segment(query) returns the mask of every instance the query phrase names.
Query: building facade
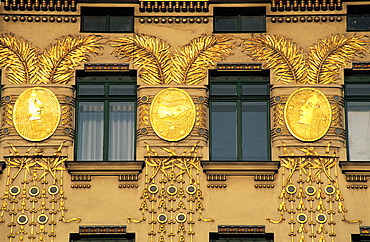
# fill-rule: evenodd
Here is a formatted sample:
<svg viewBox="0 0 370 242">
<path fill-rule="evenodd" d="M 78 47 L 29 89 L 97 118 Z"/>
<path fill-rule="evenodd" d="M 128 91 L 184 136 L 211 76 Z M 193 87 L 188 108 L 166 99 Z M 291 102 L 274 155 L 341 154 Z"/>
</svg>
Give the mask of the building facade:
<svg viewBox="0 0 370 242">
<path fill-rule="evenodd" d="M 175 242 L 316 241 L 321 242 L 370 241 L 369 193 L 367 178 L 370 173 L 370 41 L 370 1 L 312 0 L 200 0 L 196 1 L 110 0 L 3 0 L 0 4 L 0 61 L 1 73 L 0 186 L 1 190 L 0 241 L 103 242 Z"/>
</svg>

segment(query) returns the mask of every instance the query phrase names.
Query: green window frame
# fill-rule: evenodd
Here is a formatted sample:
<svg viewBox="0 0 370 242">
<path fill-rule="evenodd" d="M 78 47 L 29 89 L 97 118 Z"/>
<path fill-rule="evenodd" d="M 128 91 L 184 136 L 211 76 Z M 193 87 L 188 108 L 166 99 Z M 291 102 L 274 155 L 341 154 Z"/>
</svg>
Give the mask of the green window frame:
<svg viewBox="0 0 370 242">
<path fill-rule="evenodd" d="M 266 7 L 243 7 L 239 8 L 229 7 L 214 7 L 214 32 L 219 33 L 227 32 L 228 33 L 251 33 L 266 32 Z"/>
<path fill-rule="evenodd" d="M 210 160 L 215 161 L 265 161 L 270 160 L 270 120 L 269 116 L 270 98 L 269 76 L 248 75 L 217 75 L 211 76 L 210 85 Z"/>
<path fill-rule="evenodd" d="M 370 31 L 370 5 L 348 5 L 347 8 L 347 31 Z"/>
<path fill-rule="evenodd" d="M 370 73 L 368 74 L 345 74 L 345 83 L 344 87 L 345 99 L 346 123 L 347 155 L 347 159 L 351 161 L 370 161 L 370 152 L 368 148 L 370 141 Z"/>
<path fill-rule="evenodd" d="M 130 7 L 81 7 L 81 32 L 106 33 L 129 33 L 134 31 L 134 8 Z"/>
<path fill-rule="evenodd" d="M 76 131 L 75 160 L 80 161 L 131 161 L 135 160 L 136 140 L 135 142 L 136 128 L 136 77 L 135 73 L 122 74 L 116 75 L 79 73 L 77 78 Z"/>
</svg>

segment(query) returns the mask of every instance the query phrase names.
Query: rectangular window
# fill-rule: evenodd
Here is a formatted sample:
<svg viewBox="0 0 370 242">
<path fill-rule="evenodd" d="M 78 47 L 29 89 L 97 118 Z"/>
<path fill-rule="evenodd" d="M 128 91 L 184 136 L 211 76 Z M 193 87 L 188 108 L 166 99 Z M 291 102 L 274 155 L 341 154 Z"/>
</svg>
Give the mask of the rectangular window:
<svg viewBox="0 0 370 242">
<path fill-rule="evenodd" d="M 71 234 L 70 242 L 134 242 L 135 240 L 134 238 L 134 234 L 114 235 L 87 235 Z"/>
<path fill-rule="evenodd" d="M 347 30 L 350 31 L 370 31 L 370 5 L 348 5 L 347 8 Z"/>
<path fill-rule="evenodd" d="M 213 76 L 210 81 L 211 139 L 211 160 L 236 161 L 265 161 L 269 160 L 270 141 L 269 138 L 269 81 L 268 77 L 254 76 L 224 76 Z"/>
<path fill-rule="evenodd" d="M 214 10 L 214 32 L 266 32 L 266 26 L 265 19 L 266 9 L 263 7 L 236 8 L 227 8 L 216 7 Z"/>
<path fill-rule="evenodd" d="M 119 7 L 111 8 L 105 7 L 101 8 L 97 7 L 82 7 L 81 10 L 82 17 L 81 26 L 81 31 L 83 32 L 110 33 L 108 32 L 117 33 L 133 32 L 134 20 L 134 8 L 117 8 Z"/>
<path fill-rule="evenodd" d="M 268 233 L 266 234 L 237 234 L 233 235 L 227 234 L 223 234 L 211 233 L 210 236 L 210 242 L 273 242 L 274 238 L 273 234 Z"/>
<path fill-rule="evenodd" d="M 135 78 L 129 75 L 125 76 L 113 75 L 80 75 L 77 79 L 77 131 L 76 160 L 97 161 L 107 160 L 111 161 L 128 160 L 134 160 L 135 138 L 135 127 L 136 91 Z"/>
<path fill-rule="evenodd" d="M 370 161 L 370 151 L 368 147 L 370 143 L 370 75 L 353 75 L 345 77 L 345 103 L 347 127 L 347 144 L 348 160 L 353 161 Z"/>
</svg>

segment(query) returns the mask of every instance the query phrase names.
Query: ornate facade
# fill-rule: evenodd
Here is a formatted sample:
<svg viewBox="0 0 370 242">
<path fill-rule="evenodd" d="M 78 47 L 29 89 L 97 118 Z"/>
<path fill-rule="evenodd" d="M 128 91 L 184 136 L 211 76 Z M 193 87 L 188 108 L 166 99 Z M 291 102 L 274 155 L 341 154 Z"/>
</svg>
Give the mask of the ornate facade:
<svg viewBox="0 0 370 242">
<path fill-rule="evenodd" d="M 233 1 L 211 0 L 190 1 L 120 0 L 3 0 L 0 5 L 1 120 L 0 139 L 0 241 L 61 242 L 95 241 L 140 242 L 148 241 L 177 242 L 287 241 L 316 242 L 370 241 L 370 217 L 367 204 L 370 199 L 367 181 L 370 171 L 370 40 L 370 1 L 310 0 L 237 0 Z"/>
</svg>

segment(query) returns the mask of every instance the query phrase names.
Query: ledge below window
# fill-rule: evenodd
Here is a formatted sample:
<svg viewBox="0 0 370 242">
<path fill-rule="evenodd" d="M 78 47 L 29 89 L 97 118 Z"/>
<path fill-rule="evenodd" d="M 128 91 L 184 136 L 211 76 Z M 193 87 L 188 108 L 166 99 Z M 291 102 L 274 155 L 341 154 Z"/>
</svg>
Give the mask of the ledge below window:
<svg viewBox="0 0 370 242">
<path fill-rule="evenodd" d="M 216 175 L 239 176 L 260 176 L 258 175 L 267 176 L 273 176 L 277 173 L 280 166 L 280 161 L 202 161 L 203 171 L 208 175 Z"/>
<path fill-rule="evenodd" d="M 347 180 L 353 176 L 357 176 L 361 177 L 362 176 L 366 176 L 364 177 L 370 176 L 370 161 L 340 161 L 339 164 L 340 168 L 341 168 L 343 173 L 347 176 Z"/>
<path fill-rule="evenodd" d="M 66 166 L 69 173 L 73 176 L 137 176 L 141 172 L 144 166 L 144 161 L 66 161 Z"/>
</svg>

